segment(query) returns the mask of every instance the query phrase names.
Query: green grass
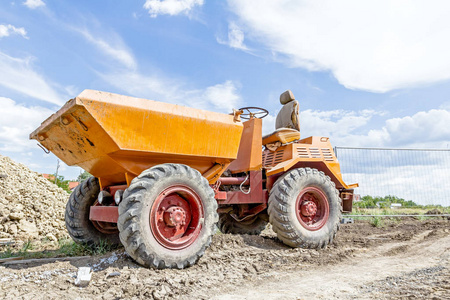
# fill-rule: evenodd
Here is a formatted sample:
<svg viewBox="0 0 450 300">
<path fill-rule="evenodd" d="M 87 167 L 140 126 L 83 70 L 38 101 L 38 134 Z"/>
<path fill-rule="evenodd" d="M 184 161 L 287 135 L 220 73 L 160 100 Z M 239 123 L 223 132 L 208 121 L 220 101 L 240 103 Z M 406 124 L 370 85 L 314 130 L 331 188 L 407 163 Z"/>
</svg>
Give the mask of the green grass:
<svg viewBox="0 0 450 300">
<path fill-rule="evenodd" d="M 107 241 L 102 241 L 97 245 L 92 246 L 85 244 L 79 244 L 70 239 L 61 240 L 59 239 L 57 249 L 37 251 L 33 249 L 34 247 L 33 243 L 29 241 L 24 243 L 20 248 L 16 246 L 6 246 L 0 247 L 0 258 L 22 257 L 25 259 L 48 258 L 58 257 L 79 256 L 85 256 L 102 255 L 114 250 L 117 249 L 117 246 L 112 245 Z"/>
<path fill-rule="evenodd" d="M 400 214 L 409 215 L 423 215 L 432 209 L 426 208 L 398 208 L 394 209 L 388 208 L 362 208 L 354 207 L 352 211 L 348 216 L 355 215 L 402 215 Z M 444 207 L 437 209 L 443 214 L 450 214 L 450 207 Z"/>
<path fill-rule="evenodd" d="M 371 225 L 378 228 L 384 227 L 385 224 L 384 223 L 383 219 L 380 217 L 373 217 L 370 222 Z"/>
<path fill-rule="evenodd" d="M 370 224 L 375 227 L 380 228 L 385 226 L 387 222 L 401 222 L 405 219 L 402 217 L 383 217 L 381 216 L 400 215 L 418 215 L 415 219 L 422 221 L 432 219 L 436 219 L 436 217 L 430 217 L 424 216 L 426 213 L 435 208 L 425 207 L 416 207 L 414 208 L 406 207 L 391 209 L 393 208 L 364 208 L 354 207 L 351 213 L 345 215 L 348 217 L 351 217 L 355 215 L 374 215 L 374 217 L 353 217 L 354 219 L 361 220 L 369 220 Z M 438 210 L 443 214 L 450 214 L 450 207 L 439 207 Z"/>
</svg>

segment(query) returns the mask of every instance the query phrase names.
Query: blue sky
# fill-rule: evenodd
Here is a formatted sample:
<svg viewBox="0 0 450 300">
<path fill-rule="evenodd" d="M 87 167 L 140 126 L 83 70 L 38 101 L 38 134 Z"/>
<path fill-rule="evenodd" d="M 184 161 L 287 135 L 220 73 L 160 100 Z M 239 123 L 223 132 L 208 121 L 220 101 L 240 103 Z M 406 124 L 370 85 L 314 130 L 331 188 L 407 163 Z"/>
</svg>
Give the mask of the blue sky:
<svg viewBox="0 0 450 300">
<path fill-rule="evenodd" d="M 290 88 L 300 103 L 302 136 L 318 135 L 331 137 L 332 145 L 366 147 L 450 148 L 450 4 L 446 1 L 239 1 L 177 0 L 117 1 L 54 1 L 46 0 L 8 1 L 2 0 L 0 7 L 0 153 L 25 164 L 37 172 L 54 173 L 57 157 L 45 154 L 28 136 L 41 122 L 68 100 L 86 89 L 95 89 L 228 113 L 234 108 L 245 106 L 259 106 L 270 110 L 270 116 L 263 120 L 265 133 L 273 129 L 276 113 L 280 109 L 279 94 Z M 59 171 L 68 178 L 76 178 L 80 170 L 63 165 Z"/>
</svg>

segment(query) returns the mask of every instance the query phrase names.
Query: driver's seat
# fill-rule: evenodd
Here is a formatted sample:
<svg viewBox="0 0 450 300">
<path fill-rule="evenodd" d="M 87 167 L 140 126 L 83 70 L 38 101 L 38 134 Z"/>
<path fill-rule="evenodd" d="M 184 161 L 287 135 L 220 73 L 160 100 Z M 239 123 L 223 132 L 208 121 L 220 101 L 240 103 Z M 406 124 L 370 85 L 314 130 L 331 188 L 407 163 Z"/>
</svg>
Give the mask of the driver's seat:
<svg viewBox="0 0 450 300">
<path fill-rule="evenodd" d="M 293 94 L 289 89 L 280 95 L 280 102 L 283 106 L 277 116 L 275 125 L 276 129 L 273 133 L 267 135 L 262 138 L 262 143 L 268 150 L 274 151 L 280 146 L 300 139 L 299 109 L 299 103 L 295 99 Z"/>
</svg>

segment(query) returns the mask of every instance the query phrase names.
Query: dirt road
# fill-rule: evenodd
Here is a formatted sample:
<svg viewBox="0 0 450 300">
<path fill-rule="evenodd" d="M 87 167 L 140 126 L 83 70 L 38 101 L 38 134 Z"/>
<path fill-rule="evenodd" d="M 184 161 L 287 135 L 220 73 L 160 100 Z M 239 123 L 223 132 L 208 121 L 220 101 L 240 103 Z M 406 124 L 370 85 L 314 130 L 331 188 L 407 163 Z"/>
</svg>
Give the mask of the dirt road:
<svg viewBox="0 0 450 300">
<path fill-rule="evenodd" d="M 218 234 L 214 237 L 213 243 L 198 264 L 186 270 L 153 270 L 142 268 L 134 263 L 122 250 L 100 257 L 78 259 L 68 262 L 40 263 L 0 266 L 0 298 L 21 299 L 156 299 L 312 299 L 404 299 L 415 298 L 450 299 L 450 220 L 409 220 L 389 223 L 383 228 L 376 228 L 365 222 L 343 225 L 334 244 L 324 250 L 291 249 L 279 242 L 271 230 L 267 230 L 260 236 L 238 236 Z M 77 268 L 82 266 L 91 266 L 95 269 L 90 286 L 83 288 L 73 286 Z"/>
</svg>

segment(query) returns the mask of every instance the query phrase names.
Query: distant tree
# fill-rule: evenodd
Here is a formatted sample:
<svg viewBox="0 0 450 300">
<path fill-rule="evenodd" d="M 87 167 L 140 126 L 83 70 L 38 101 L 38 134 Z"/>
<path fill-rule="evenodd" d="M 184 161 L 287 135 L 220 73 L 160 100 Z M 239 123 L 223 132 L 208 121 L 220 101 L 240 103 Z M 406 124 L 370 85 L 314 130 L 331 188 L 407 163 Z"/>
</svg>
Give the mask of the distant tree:
<svg viewBox="0 0 450 300">
<path fill-rule="evenodd" d="M 69 180 L 65 180 L 64 176 L 60 175 L 59 174 L 56 180 L 56 174 L 51 174 L 53 175 L 49 176 L 48 180 L 64 190 L 69 193 L 71 193 L 70 189 L 69 188 Z"/>
<path fill-rule="evenodd" d="M 77 178 L 77 181 L 80 182 L 81 182 L 92 176 L 91 174 L 86 171 L 84 171 L 84 172 L 80 174 Z"/>
<path fill-rule="evenodd" d="M 354 206 L 360 208 L 373 208 L 378 206 L 382 208 L 386 208 L 391 206 L 392 203 L 399 203 L 404 207 L 417 207 L 421 206 L 417 204 L 411 200 L 405 200 L 405 199 L 390 195 L 383 197 L 374 197 L 367 195 L 362 197 L 361 201 L 356 202 L 355 201 Z"/>
</svg>

